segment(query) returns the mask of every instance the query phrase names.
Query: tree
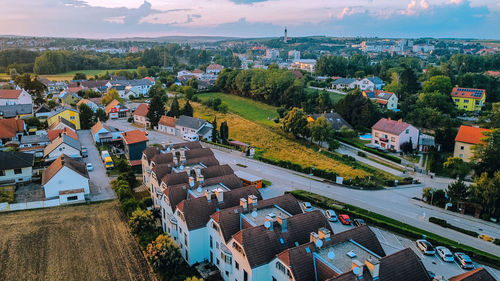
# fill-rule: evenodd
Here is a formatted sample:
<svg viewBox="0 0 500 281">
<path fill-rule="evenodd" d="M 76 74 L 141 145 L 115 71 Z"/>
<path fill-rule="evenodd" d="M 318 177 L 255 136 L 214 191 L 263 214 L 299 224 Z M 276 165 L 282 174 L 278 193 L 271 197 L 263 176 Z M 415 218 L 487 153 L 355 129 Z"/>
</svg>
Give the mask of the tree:
<svg viewBox="0 0 500 281">
<path fill-rule="evenodd" d="M 459 201 L 463 201 L 467 199 L 469 191 L 469 189 L 467 185 L 460 179 L 460 180 L 454 182 L 448 185 L 447 194 L 451 201 L 451 202 L 455 203 Z"/>
<path fill-rule="evenodd" d="M 87 80 L 87 76 L 86 74 L 81 72 L 77 72 L 77 74 L 76 72 L 73 78 L 73 80 Z"/>
<path fill-rule="evenodd" d="M 423 91 L 428 93 L 433 92 L 438 92 L 445 95 L 449 96 L 452 90 L 453 85 L 452 87 L 451 79 L 447 76 L 442 75 L 438 75 L 430 78 L 430 80 L 423 83 Z"/>
<path fill-rule="evenodd" d="M 105 106 L 112 102 L 115 99 L 122 103 L 123 103 L 123 100 L 119 95 L 118 91 L 115 89 L 111 89 L 106 92 L 106 93 L 101 99 L 101 103 Z"/>
<path fill-rule="evenodd" d="M 334 131 L 331 125 L 328 121 L 324 116 L 321 116 L 314 121 L 315 122 L 310 122 L 307 126 L 311 136 L 312 140 L 319 142 L 323 142 L 331 138 L 333 138 Z"/>
<path fill-rule="evenodd" d="M 185 96 L 188 100 L 192 100 L 193 97 L 196 93 L 195 89 L 193 87 L 189 86 L 184 86 L 183 88 L 183 92 Z"/>
<path fill-rule="evenodd" d="M 413 153 L 413 146 L 411 138 L 410 141 L 405 142 L 400 145 L 400 148 L 403 153 L 408 154 L 409 154 Z"/>
<path fill-rule="evenodd" d="M 151 243 L 147 246 L 146 251 L 146 256 L 150 263 L 153 269 L 157 272 L 164 272 L 170 274 L 175 273 L 178 267 L 183 263 L 183 259 L 177 247 L 169 237 L 165 234 L 161 234 Z"/>
<path fill-rule="evenodd" d="M 228 144 L 229 132 L 228 126 L 226 121 L 225 121 L 221 123 L 219 132 L 220 136 L 220 140 L 222 144 Z"/>
<path fill-rule="evenodd" d="M 190 103 L 189 100 L 188 100 L 184 106 L 181 111 L 181 115 L 183 115 L 193 117 L 194 110 L 193 109 L 193 108 Z"/>
<path fill-rule="evenodd" d="M 104 122 L 108 120 L 108 116 L 105 111 L 104 109 L 100 108 L 99 107 L 96 111 L 94 116 L 95 122 L 99 121 Z"/>
<path fill-rule="evenodd" d="M 41 127 L 41 123 L 39 119 L 38 118 L 33 116 L 34 117 L 29 117 L 29 118 L 25 120 L 26 126 L 31 127 L 35 127 L 39 128 Z"/>
<path fill-rule="evenodd" d="M 474 169 L 477 175 L 481 174 L 485 172 L 490 175 L 494 175 L 495 172 L 500 170 L 500 129 L 495 129 L 490 132 L 482 132 L 486 136 L 483 142 L 473 147 L 473 156 L 472 158 L 475 163 Z"/>
<path fill-rule="evenodd" d="M 487 219 L 491 217 L 500 217 L 500 171 L 496 171 L 491 178 L 488 175 L 488 173 L 484 173 L 479 177 L 476 178 L 474 182 L 471 186 L 470 193 L 470 197 L 471 201 L 480 204 L 483 208 L 483 218 Z"/>
<path fill-rule="evenodd" d="M 16 85 L 22 88 L 28 92 L 33 98 L 33 103 L 34 101 L 35 105 L 40 105 L 44 103 L 45 101 L 43 94 L 46 89 L 46 86 L 38 80 L 39 79 L 35 76 L 32 77 L 30 74 L 26 73 L 27 74 L 17 75 L 14 81 Z"/>
<path fill-rule="evenodd" d="M 413 69 L 408 66 L 405 65 L 404 68 L 399 77 L 399 81 L 400 81 L 402 87 L 401 100 L 405 99 L 411 95 L 417 93 L 417 92 L 419 88 L 418 80 L 415 73 Z"/>
<path fill-rule="evenodd" d="M 136 234 L 136 235 L 140 234 L 144 232 L 148 232 L 151 233 L 155 231 L 155 219 L 153 216 L 152 212 L 149 210 L 144 210 L 138 209 L 131 213 L 132 214 L 129 220 L 129 222 L 131 229 L 132 233 Z"/>
<path fill-rule="evenodd" d="M 282 130 L 288 133 L 292 133 L 296 137 L 300 136 L 305 137 L 309 135 L 307 125 L 308 123 L 307 118 L 303 110 L 295 107 L 288 112 L 282 121 Z"/>
<path fill-rule="evenodd" d="M 332 100 L 331 102 L 330 96 L 326 90 L 322 90 L 319 94 L 317 99 L 318 109 L 321 113 L 322 112 L 329 110 L 333 107 Z"/>
<path fill-rule="evenodd" d="M 141 66 L 137 67 L 137 74 L 138 78 L 143 78 L 148 76 L 148 69 L 144 66 Z"/>
<path fill-rule="evenodd" d="M 463 179 L 470 172 L 471 168 L 469 164 L 463 161 L 463 159 L 456 157 L 449 157 L 446 162 L 443 163 L 443 167 L 449 171 L 451 176 L 454 177 L 458 177 L 459 179 Z"/>
<path fill-rule="evenodd" d="M 217 141 L 218 143 L 219 136 L 218 138 L 217 123 L 217 119 L 215 116 L 214 119 L 211 124 L 212 124 L 212 142 L 216 143 Z"/>
<path fill-rule="evenodd" d="M 92 126 L 94 122 L 93 121 L 94 113 L 92 109 L 88 106 L 86 104 L 82 103 L 78 107 L 80 115 L 80 120 L 81 128 L 84 129 L 90 129 Z"/>
<path fill-rule="evenodd" d="M 158 123 L 161 118 L 161 116 L 165 115 L 165 106 L 162 98 L 162 94 L 160 93 L 155 93 L 151 98 L 150 104 L 149 105 L 149 109 L 147 114 L 147 118 L 148 118 L 153 128 L 158 126 Z"/>
<path fill-rule="evenodd" d="M 372 125 L 380 119 L 379 117 L 380 113 L 371 100 L 363 96 L 363 95 L 359 89 L 355 89 L 352 93 L 347 94 L 345 97 L 338 101 L 335 107 L 336 112 L 340 114 L 345 120 L 355 128 L 371 128 Z"/>
<path fill-rule="evenodd" d="M 170 109 L 167 114 L 168 116 L 173 117 L 177 117 L 179 116 L 181 112 L 180 111 L 180 106 L 177 97 L 174 97 L 174 98 L 170 107 Z"/>
<path fill-rule="evenodd" d="M 194 277 L 189 277 L 184 280 L 185 281 L 204 281 L 204 279 L 193 276 Z"/>
</svg>

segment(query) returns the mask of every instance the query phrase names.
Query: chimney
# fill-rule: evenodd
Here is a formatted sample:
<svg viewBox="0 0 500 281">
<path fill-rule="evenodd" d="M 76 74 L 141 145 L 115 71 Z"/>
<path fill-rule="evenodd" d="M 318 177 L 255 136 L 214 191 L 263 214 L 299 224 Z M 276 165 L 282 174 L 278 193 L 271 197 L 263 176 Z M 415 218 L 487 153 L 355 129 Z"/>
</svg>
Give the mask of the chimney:
<svg viewBox="0 0 500 281">
<path fill-rule="evenodd" d="M 208 190 L 206 191 L 205 192 L 205 197 L 206 197 L 208 202 L 211 202 L 212 192 Z"/>
<path fill-rule="evenodd" d="M 185 157 L 185 152 L 184 148 L 180 148 L 180 150 L 179 150 L 181 158 L 184 157 Z"/>
<path fill-rule="evenodd" d="M 223 189 L 219 188 L 218 187 L 215 191 L 216 196 L 219 203 L 222 203 L 223 201 L 223 193 L 224 193 Z"/>
<path fill-rule="evenodd" d="M 198 184 L 203 184 L 204 182 L 204 176 L 200 174 L 201 175 L 197 176 L 197 181 L 200 183 Z"/>
<path fill-rule="evenodd" d="M 274 221 L 274 219 L 268 215 L 268 216 L 265 217 L 265 225 L 268 221 L 269 223 L 269 227 L 268 229 L 272 231 L 273 231 Z"/>
<path fill-rule="evenodd" d="M 402 122 L 402 119 L 399 119 L 398 122 Z"/>
<path fill-rule="evenodd" d="M 178 158 L 174 156 L 173 159 L 174 166 L 178 166 L 179 162 L 178 163 Z"/>
<path fill-rule="evenodd" d="M 180 158 L 180 162 L 184 164 L 186 161 L 186 157 L 183 155 L 181 155 Z"/>
<path fill-rule="evenodd" d="M 190 187 L 194 187 L 195 183 L 195 181 L 193 177 L 189 176 L 189 185 Z"/>
<path fill-rule="evenodd" d="M 369 270 L 373 280 L 375 280 L 379 278 L 379 275 L 380 263 L 378 260 L 371 257 L 366 260 L 365 261 L 365 265 L 368 270 Z"/>
<path fill-rule="evenodd" d="M 352 262 L 352 266 L 351 268 L 352 270 L 357 267 L 360 269 L 358 274 L 356 274 L 358 278 L 358 279 L 362 279 L 363 277 L 363 265 L 364 267 L 363 263 L 362 263 L 358 260 L 357 259 L 353 259 Z"/>
<path fill-rule="evenodd" d="M 281 227 L 281 232 L 287 232 L 287 218 L 285 216 L 281 215 L 279 216 L 278 216 L 277 220 Z"/>
<path fill-rule="evenodd" d="M 166 143 L 162 141 L 161 144 L 162 148 L 165 149 L 167 148 L 165 144 Z"/>
<path fill-rule="evenodd" d="M 242 208 L 245 213 L 248 209 L 248 203 L 246 199 L 244 198 L 240 198 L 240 205 Z"/>
<path fill-rule="evenodd" d="M 257 206 L 258 200 L 258 198 L 254 195 L 249 195 L 248 198 L 248 203 L 252 205 L 253 206 Z"/>
<path fill-rule="evenodd" d="M 320 239 L 326 241 L 324 240 L 329 240 L 331 236 L 331 231 L 324 227 L 320 227 L 322 228 L 319 228 L 318 233 Z"/>
<path fill-rule="evenodd" d="M 319 235 L 315 232 L 311 232 L 310 235 L 310 242 L 316 243 L 316 241 L 320 240 Z"/>
</svg>

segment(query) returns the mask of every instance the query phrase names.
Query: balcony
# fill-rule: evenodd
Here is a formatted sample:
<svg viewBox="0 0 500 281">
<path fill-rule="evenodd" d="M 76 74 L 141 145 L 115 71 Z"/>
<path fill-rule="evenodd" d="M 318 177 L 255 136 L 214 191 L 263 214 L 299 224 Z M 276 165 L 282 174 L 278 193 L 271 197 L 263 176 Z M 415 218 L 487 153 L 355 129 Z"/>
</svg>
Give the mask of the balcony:
<svg viewBox="0 0 500 281">
<path fill-rule="evenodd" d="M 382 142 L 387 142 L 390 140 L 386 137 L 381 137 L 378 139 Z"/>
</svg>

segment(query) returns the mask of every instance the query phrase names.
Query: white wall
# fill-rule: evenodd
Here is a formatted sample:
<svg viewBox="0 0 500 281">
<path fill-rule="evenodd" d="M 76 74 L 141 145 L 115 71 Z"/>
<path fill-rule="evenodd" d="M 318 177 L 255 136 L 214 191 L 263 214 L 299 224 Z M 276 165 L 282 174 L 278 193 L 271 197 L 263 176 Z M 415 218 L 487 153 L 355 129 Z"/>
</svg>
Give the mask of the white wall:
<svg viewBox="0 0 500 281">
<path fill-rule="evenodd" d="M 14 169 L 4 170 L 5 176 L 0 176 L 0 181 L 8 181 L 13 180 L 16 182 L 26 182 L 31 180 L 32 176 L 32 167 L 23 167 L 25 168 L 21 168 L 21 174 L 16 174 L 14 173 Z"/>
<path fill-rule="evenodd" d="M 82 176 L 78 173 L 74 171 L 67 167 L 64 167 L 55 175 L 44 185 L 44 189 L 46 198 L 59 197 L 59 191 L 76 189 L 83 188 L 84 190 L 84 194 L 86 195 L 90 194 L 89 182 L 88 178 Z"/>
<path fill-rule="evenodd" d="M 65 154 L 72 158 L 80 158 L 81 156 L 80 151 L 64 143 L 62 143 L 55 149 L 46 157 L 46 160 L 53 160 L 57 159 L 60 155 Z"/>
<path fill-rule="evenodd" d="M 419 134 L 419 130 L 412 126 L 407 127 L 408 133 L 406 133 L 406 130 L 401 133 L 399 137 L 399 145 L 398 150 L 399 152 L 401 144 L 405 143 L 410 141 L 410 138 L 412 141 L 413 149 L 417 149 L 418 145 Z"/>
<path fill-rule="evenodd" d="M 172 127 L 167 126 L 159 124 L 158 127 L 158 131 L 164 132 L 168 134 L 175 135 L 176 135 L 176 129 Z"/>
<path fill-rule="evenodd" d="M 32 99 L 31 95 L 26 92 L 27 91 L 22 90 L 22 91 L 18 98 L 16 99 L 0 99 L 0 105 L 7 105 L 26 104 L 32 104 Z"/>
<path fill-rule="evenodd" d="M 85 201 L 85 194 L 83 193 L 75 193 L 73 194 L 68 194 L 60 195 L 59 199 L 61 204 L 75 203 Z M 68 198 L 70 198 L 74 197 L 74 196 L 78 197 L 76 199 L 68 200 Z"/>
</svg>

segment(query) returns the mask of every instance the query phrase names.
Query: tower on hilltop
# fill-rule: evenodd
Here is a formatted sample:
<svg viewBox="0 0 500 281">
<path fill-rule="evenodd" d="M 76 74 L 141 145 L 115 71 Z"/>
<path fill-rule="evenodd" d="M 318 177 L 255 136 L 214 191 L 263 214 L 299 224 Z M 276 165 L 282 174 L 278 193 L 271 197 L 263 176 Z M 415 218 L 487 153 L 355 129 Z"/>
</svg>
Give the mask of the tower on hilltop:
<svg viewBox="0 0 500 281">
<path fill-rule="evenodd" d="M 286 43 L 287 43 L 288 39 L 287 33 L 287 29 L 285 26 L 284 33 L 284 37 L 283 42 Z"/>
</svg>

